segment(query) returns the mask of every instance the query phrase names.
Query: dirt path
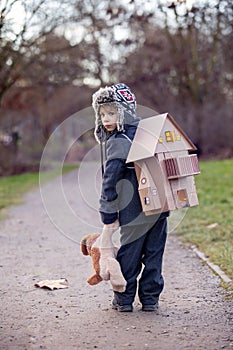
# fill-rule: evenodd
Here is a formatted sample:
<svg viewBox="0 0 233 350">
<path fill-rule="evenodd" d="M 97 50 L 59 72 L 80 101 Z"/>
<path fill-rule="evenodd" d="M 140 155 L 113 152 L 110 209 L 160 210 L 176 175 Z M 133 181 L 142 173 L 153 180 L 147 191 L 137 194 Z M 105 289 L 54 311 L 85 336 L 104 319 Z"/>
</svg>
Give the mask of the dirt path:
<svg viewBox="0 0 233 350">
<path fill-rule="evenodd" d="M 0 224 L 0 242 L 1 258 L 0 267 L 1 279 L 0 290 L 1 294 L 0 349 L 46 349 L 50 350 L 89 349 L 147 349 L 175 350 L 188 349 L 233 349 L 233 340 L 232 301 L 226 301 L 225 292 L 219 287 L 219 279 L 188 250 L 182 248 L 175 236 L 169 235 L 165 256 L 164 266 L 165 288 L 161 298 L 160 308 L 158 314 L 142 312 L 136 300 L 133 314 L 121 314 L 111 309 L 112 292 L 108 283 L 102 283 L 95 287 L 91 287 L 84 281 L 92 272 L 90 259 L 79 254 L 78 242 L 83 235 L 96 230 L 87 223 L 93 222 L 98 226 L 98 215 L 93 208 L 95 201 L 92 197 L 93 189 L 90 185 L 91 169 L 83 180 L 84 194 L 80 195 L 77 185 L 77 173 L 73 172 L 65 176 L 63 186 L 66 202 L 58 192 L 59 178 L 43 187 L 47 200 L 46 205 L 50 213 L 50 220 L 44 209 L 38 189 L 26 196 L 25 204 L 10 208 L 10 218 Z M 65 276 L 70 284 L 68 289 L 52 291 L 35 288 L 33 283 L 45 279 L 56 279 Z M 63 234 L 52 224 L 51 220 L 62 230 Z M 85 198 L 92 198 L 87 202 Z"/>
</svg>

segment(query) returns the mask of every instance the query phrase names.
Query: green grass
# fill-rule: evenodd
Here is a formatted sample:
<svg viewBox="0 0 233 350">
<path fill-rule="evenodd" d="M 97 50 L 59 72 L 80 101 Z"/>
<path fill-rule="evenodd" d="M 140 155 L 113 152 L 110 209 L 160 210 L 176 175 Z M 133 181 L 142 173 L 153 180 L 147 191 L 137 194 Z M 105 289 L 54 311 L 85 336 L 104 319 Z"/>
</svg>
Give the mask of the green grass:
<svg viewBox="0 0 233 350">
<path fill-rule="evenodd" d="M 182 223 L 177 230 L 177 234 L 181 237 L 182 241 L 190 244 L 194 244 L 214 263 L 218 265 L 229 277 L 233 279 L 233 188 L 233 160 L 226 160 L 222 161 L 210 161 L 200 162 L 201 174 L 195 177 L 200 205 L 189 209 Z M 34 187 L 38 186 L 38 173 L 26 174 L 4 178 L 0 178 L 0 216 L 8 206 L 21 203 L 23 194 Z M 48 181 L 58 175 L 58 171 L 49 171 L 43 174 L 43 180 Z M 63 173 L 71 170 L 75 168 L 67 165 L 63 168 Z M 214 228 L 208 228 L 208 225 L 217 224 Z"/>
<path fill-rule="evenodd" d="M 26 173 L 21 175 L 17 175 L 0 178 L 0 219 L 4 219 L 6 216 L 6 210 L 9 206 L 18 204 L 22 203 L 22 197 L 26 192 L 35 188 L 39 185 L 39 173 Z M 43 182 L 51 180 L 60 174 L 58 170 L 54 170 L 43 172 Z M 63 174 L 77 168 L 77 166 L 68 165 L 64 165 L 62 169 Z"/>
<path fill-rule="evenodd" d="M 195 177 L 197 190 L 199 199 L 199 206 L 190 208 L 187 213 L 182 223 L 176 233 L 181 236 L 183 242 L 196 245 L 212 262 L 216 264 L 233 280 L 233 191 L 233 160 L 224 160 L 222 161 L 206 161 L 200 162 L 201 174 Z M 215 224 L 213 228 L 207 226 Z"/>
</svg>

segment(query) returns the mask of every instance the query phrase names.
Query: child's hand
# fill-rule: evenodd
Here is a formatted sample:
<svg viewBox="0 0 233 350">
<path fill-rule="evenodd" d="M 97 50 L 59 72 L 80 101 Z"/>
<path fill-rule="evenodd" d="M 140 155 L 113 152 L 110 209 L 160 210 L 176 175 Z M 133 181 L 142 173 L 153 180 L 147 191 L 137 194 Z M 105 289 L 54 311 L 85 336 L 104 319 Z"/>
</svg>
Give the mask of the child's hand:
<svg viewBox="0 0 233 350">
<path fill-rule="evenodd" d="M 105 224 L 103 227 L 102 233 L 100 237 L 100 248 L 111 248 L 113 247 L 112 238 L 114 232 L 118 230 L 119 226 L 119 221 L 117 220 L 113 223 L 109 224 Z"/>
<path fill-rule="evenodd" d="M 113 233 L 119 229 L 119 222 L 117 219 L 116 221 L 110 224 L 105 224 L 103 227 L 103 231 L 108 231 L 110 235 L 112 233 Z"/>
<path fill-rule="evenodd" d="M 105 280 L 109 280 L 110 277 L 108 269 L 108 259 L 111 258 L 115 258 L 115 252 L 112 240 L 112 236 L 114 232 L 118 230 L 119 226 L 119 222 L 117 219 L 114 223 L 106 225 L 106 223 L 103 227 L 102 233 L 99 238 L 100 250 L 101 254 L 100 263 L 100 276 Z"/>
</svg>

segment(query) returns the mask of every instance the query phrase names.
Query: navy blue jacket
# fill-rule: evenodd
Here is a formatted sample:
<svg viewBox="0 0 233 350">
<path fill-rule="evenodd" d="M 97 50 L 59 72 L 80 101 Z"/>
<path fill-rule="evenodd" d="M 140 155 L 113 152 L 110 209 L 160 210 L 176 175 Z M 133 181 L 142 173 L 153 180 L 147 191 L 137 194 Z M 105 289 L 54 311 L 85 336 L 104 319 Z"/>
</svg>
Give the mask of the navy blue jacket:
<svg viewBox="0 0 233 350">
<path fill-rule="evenodd" d="M 119 132 L 116 130 L 111 133 L 106 134 L 104 145 L 106 158 L 105 165 L 100 202 L 100 210 L 102 222 L 105 224 L 110 224 L 118 219 L 121 227 L 125 226 L 142 224 L 147 223 L 153 223 L 157 221 L 160 216 L 168 216 L 168 213 L 147 216 L 142 212 L 142 208 L 138 191 L 138 183 L 133 163 L 126 164 L 127 156 L 132 143 L 124 135 L 133 140 L 139 120 L 139 118 L 135 118 L 134 122 L 129 125 L 125 125 L 125 129 L 124 133 Z"/>
</svg>

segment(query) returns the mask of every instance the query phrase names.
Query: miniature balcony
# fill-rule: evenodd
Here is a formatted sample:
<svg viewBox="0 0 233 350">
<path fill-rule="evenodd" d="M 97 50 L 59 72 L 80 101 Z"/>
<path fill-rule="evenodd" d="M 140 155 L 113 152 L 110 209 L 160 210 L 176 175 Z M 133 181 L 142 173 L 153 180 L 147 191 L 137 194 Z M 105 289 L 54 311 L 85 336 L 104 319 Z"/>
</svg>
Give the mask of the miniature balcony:
<svg viewBox="0 0 233 350">
<path fill-rule="evenodd" d="M 169 179 L 174 179 L 187 176 L 196 175 L 200 173 L 200 169 L 199 167 L 197 155 L 193 154 L 194 155 L 190 155 L 174 158 L 165 159 L 164 161 L 167 177 Z"/>
</svg>

